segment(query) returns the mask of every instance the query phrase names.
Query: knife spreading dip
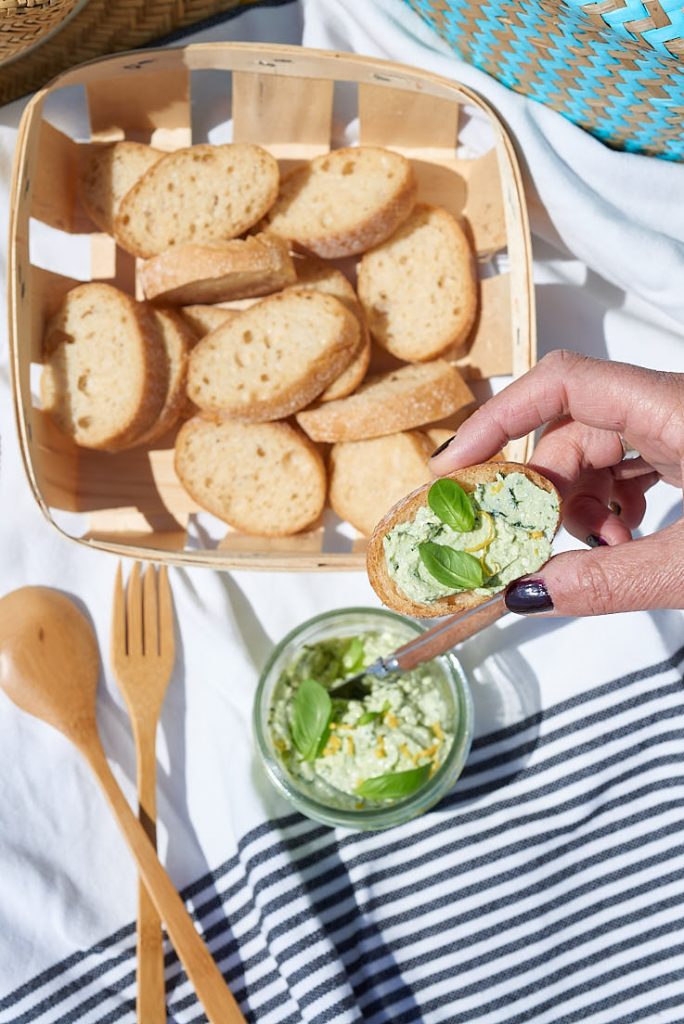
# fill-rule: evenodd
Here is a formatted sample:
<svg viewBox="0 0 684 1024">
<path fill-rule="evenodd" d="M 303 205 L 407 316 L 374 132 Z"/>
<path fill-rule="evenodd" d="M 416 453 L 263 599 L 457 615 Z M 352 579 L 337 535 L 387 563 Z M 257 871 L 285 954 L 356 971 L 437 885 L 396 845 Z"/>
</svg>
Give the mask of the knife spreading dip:
<svg viewBox="0 0 684 1024">
<path fill-rule="evenodd" d="M 333 806 L 339 801 L 347 807 L 352 796 L 358 809 L 396 802 L 417 792 L 442 765 L 454 741 L 454 709 L 442 668 L 430 662 L 394 680 L 372 680 L 370 693 L 362 700 L 342 700 L 329 693 L 331 686 L 394 651 L 401 641 L 391 631 L 374 631 L 351 636 L 332 638 L 303 646 L 282 671 L 273 692 L 267 721 L 273 745 L 286 771 L 315 798 Z"/>
</svg>

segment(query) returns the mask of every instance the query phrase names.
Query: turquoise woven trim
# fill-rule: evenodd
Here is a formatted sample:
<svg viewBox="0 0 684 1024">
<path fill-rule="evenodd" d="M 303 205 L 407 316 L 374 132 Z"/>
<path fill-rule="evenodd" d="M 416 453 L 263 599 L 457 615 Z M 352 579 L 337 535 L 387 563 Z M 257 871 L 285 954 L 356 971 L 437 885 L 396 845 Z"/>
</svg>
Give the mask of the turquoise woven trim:
<svg viewBox="0 0 684 1024">
<path fill-rule="evenodd" d="M 684 8 L 680 13 L 680 17 L 673 19 L 671 25 L 660 28 L 656 28 L 645 31 L 642 36 L 655 50 L 672 59 L 672 55 L 668 49 L 664 46 L 664 42 L 670 42 L 680 39 L 684 36 Z"/>
<path fill-rule="evenodd" d="M 665 50 L 664 43 L 684 35 L 684 14 L 680 8 L 670 27 L 648 31 L 650 46 L 637 42 L 621 23 L 648 15 L 640 0 L 627 0 L 627 7 L 617 13 L 614 26 L 599 30 L 580 10 L 588 0 L 559 0 L 554 9 L 531 0 L 486 0 L 478 6 L 467 0 L 406 0 L 465 60 L 492 75 L 503 84 L 549 106 L 603 141 L 631 152 L 654 152 L 668 159 L 684 160 L 684 65 Z M 622 43 L 623 35 L 631 41 L 627 48 Z M 567 71 L 570 66 L 573 77 L 569 83 Z"/>
</svg>

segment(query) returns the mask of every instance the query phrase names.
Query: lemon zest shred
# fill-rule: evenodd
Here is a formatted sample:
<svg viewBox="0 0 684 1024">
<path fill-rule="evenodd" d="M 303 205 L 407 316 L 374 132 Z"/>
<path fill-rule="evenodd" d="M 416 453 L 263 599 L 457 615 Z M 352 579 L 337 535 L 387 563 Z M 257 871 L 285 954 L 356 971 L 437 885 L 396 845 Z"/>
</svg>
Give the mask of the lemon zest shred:
<svg viewBox="0 0 684 1024">
<path fill-rule="evenodd" d="M 387 726 L 392 729 L 396 729 L 399 723 L 399 722 L 396 716 L 393 712 L 389 711 L 384 717 L 384 721 Z"/>
<path fill-rule="evenodd" d="M 434 723 L 431 726 L 433 733 L 439 742 L 443 741 L 445 739 L 445 735 L 442 729 L 440 724 L 438 722 Z"/>
<path fill-rule="evenodd" d="M 354 744 L 353 740 L 351 736 L 347 736 L 345 739 L 345 749 L 348 756 L 353 756 L 355 751 Z"/>
<path fill-rule="evenodd" d="M 531 531 L 529 535 L 531 539 L 539 539 L 543 537 L 545 533 L 541 530 L 533 530 L 535 531 Z"/>
<path fill-rule="evenodd" d="M 323 756 L 330 756 L 339 752 L 342 746 L 342 742 L 339 736 L 332 735 L 329 739 L 323 752 Z"/>
<path fill-rule="evenodd" d="M 486 538 L 478 544 L 472 547 L 468 547 L 464 548 L 465 551 L 471 553 L 487 549 L 491 544 L 495 538 L 496 534 L 496 528 L 492 516 L 488 513 L 482 510 L 479 515 L 486 521 L 489 529 L 489 532 Z"/>
</svg>

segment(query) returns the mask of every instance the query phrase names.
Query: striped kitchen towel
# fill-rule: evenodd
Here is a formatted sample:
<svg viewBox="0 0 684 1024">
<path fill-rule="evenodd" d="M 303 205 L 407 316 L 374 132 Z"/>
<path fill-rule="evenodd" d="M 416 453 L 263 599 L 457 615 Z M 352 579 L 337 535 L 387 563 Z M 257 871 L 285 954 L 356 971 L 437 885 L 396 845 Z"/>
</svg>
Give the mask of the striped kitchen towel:
<svg viewBox="0 0 684 1024">
<path fill-rule="evenodd" d="M 184 896 L 248 1020 L 265 1024 L 387 1024 L 473 1024 L 669 1022 L 684 1020 L 684 692 L 684 647 L 667 660 L 580 693 L 512 726 L 477 739 L 461 785 L 438 808 L 415 822 L 380 834 L 338 833 L 294 814 L 259 826 L 242 836 L 237 854 L 185 889 Z M 133 1024 L 135 1017 L 135 938 L 133 922 L 92 947 L 54 965 L 0 1000 L 1 1024 Z M 171 949 L 166 957 L 169 1021 L 198 1024 L 206 1019 Z"/>
</svg>

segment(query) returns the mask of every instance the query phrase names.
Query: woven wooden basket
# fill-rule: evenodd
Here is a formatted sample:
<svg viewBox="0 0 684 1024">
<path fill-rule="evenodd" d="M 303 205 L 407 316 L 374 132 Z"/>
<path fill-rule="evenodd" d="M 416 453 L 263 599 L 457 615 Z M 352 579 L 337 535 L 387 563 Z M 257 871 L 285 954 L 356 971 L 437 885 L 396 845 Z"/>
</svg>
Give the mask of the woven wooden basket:
<svg viewBox="0 0 684 1024">
<path fill-rule="evenodd" d="M 513 90 L 551 107 L 613 148 L 680 161 L 684 159 L 684 6 L 680 0 L 502 0 L 475 4 L 467 0 L 406 0 L 466 61 L 482 69 Z"/>
<path fill-rule="evenodd" d="M 76 191 L 77 167 L 87 144 L 60 131 L 46 118 L 60 89 L 67 89 L 73 102 L 81 91 L 88 105 L 92 140 L 134 138 L 168 150 L 204 140 L 207 126 L 196 121 L 215 107 L 197 99 L 210 84 L 220 120 L 231 115 L 233 141 L 260 143 L 285 164 L 324 153 L 357 124 L 359 142 L 391 147 L 411 158 L 419 183 L 419 198 L 447 206 L 466 221 L 473 238 L 481 271 L 481 311 L 468 354 L 455 356 L 458 366 L 486 392 L 490 378 L 522 373 L 536 361 L 530 239 L 520 174 L 511 142 L 498 117 L 481 98 L 455 83 L 412 68 L 350 55 L 279 46 L 217 43 L 118 56 L 73 69 L 33 99 L 24 112 L 16 153 L 11 203 L 10 288 L 10 340 L 17 422 L 25 466 L 33 492 L 46 517 L 65 535 L 84 544 L 124 556 L 209 566 L 277 569 L 362 568 L 366 542 L 329 513 L 313 530 L 277 540 L 240 535 L 201 511 L 180 485 L 173 470 L 173 435 L 153 446 L 113 455 L 77 448 L 40 409 L 36 395 L 44 325 L 74 281 L 69 276 L 72 247 L 90 243 L 88 278 L 111 281 L 132 292 L 135 287 L 136 262 L 95 229 L 82 211 Z M 487 117 L 492 146 L 479 153 L 456 156 L 463 105 Z M 506 456 L 524 462 L 529 450 L 529 439 L 511 443 Z"/>
</svg>

